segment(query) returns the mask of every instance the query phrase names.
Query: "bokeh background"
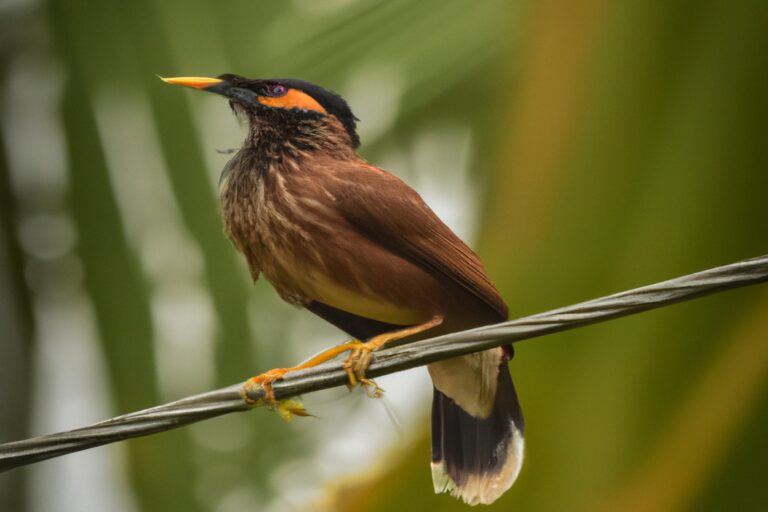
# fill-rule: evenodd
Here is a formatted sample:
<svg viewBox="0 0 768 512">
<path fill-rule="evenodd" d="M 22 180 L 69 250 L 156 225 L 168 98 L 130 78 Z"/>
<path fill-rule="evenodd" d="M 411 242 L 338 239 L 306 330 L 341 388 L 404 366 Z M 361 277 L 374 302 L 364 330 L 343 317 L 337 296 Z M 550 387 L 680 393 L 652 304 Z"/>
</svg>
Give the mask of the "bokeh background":
<svg viewBox="0 0 768 512">
<path fill-rule="evenodd" d="M 292 363 L 343 339 L 343 334 L 280 302 L 266 282 L 251 285 L 245 266 L 221 232 L 215 193 L 218 173 L 244 135 L 221 98 L 163 85 L 154 75 L 215 75 L 226 71 L 256 77 L 300 77 L 342 92 L 359 117 L 365 158 L 404 177 L 478 251 L 516 317 L 768 252 L 768 2 L 753 1 L 459 0 L 202 1 L 1 0 L 0 5 L 0 443 L 64 429 L 239 381 L 266 368 Z M 768 510 L 768 289 L 755 287 L 519 344 L 512 369 L 527 418 L 527 461 L 518 483 L 490 510 L 583 511 Z M 429 467 L 428 422 L 431 388 L 422 368 L 381 380 L 388 393 L 382 402 L 337 389 L 304 398 L 315 417 L 286 424 L 262 409 L 50 461 L 0 475 L 0 508 L 4 511 L 356 511 L 465 510 L 454 498 L 432 495 Z"/>
</svg>

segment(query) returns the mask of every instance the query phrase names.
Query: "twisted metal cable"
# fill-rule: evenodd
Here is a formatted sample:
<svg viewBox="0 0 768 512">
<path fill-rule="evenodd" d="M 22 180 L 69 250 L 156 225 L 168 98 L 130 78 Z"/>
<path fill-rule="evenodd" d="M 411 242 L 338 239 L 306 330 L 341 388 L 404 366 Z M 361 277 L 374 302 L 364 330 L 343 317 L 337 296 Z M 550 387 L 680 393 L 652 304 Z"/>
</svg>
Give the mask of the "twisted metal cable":
<svg viewBox="0 0 768 512">
<path fill-rule="evenodd" d="M 636 313 L 718 292 L 768 281 L 768 255 L 727 265 L 519 319 L 450 334 L 377 351 L 373 362 L 365 374 L 371 377 L 381 376 L 452 357 Z M 0 445 L 0 472 L 65 454 L 114 442 L 164 431 L 224 414 L 252 409 L 240 397 L 241 383 L 177 401 L 117 417 L 82 428 Z M 313 368 L 289 374 L 283 381 L 275 382 L 273 388 L 276 400 L 284 400 L 302 394 L 347 384 L 347 376 L 340 362 L 329 362 Z"/>
</svg>

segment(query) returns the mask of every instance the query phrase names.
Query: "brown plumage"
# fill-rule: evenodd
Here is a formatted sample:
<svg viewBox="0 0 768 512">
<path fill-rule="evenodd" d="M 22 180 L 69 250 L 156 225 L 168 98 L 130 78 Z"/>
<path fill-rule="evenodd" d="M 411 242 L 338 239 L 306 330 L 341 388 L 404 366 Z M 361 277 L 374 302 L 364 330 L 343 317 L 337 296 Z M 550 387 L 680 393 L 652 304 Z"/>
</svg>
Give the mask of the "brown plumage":
<svg viewBox="0 0 768 512">
<path fill-rule="evenodd" d="M 226 74 L 201 87 L 190 79 L 167 80 L 227 95 L 234 110 L 248 119 L 249 131 L 244 145 L 224 169 L 220 185 L 221 212 L 227 234 L 246 257 L 254 280 L 263 275 L 286 301 L 309 310 L 361 340 L 371 340 L 367 346 L 357 349 L 350 378 L 365 381 L 363 373 L 369 357 L 360 355 L 392 338 L 407 341 L 506 320 L 507 307 L 485 272 L 479 259 L 432 211 L 415 191 L 392 174 L 367 164 L 355 151 L 358 141 L 353 114 L 340 96 L 299 80 L 250 80 Z M 514 482 L 522 461 L 522 416 L 507 368 L 511 346 L 436 363 L 428 367 L 436 389 L 433 405 L 433 475 L 436 492 L 449 491 L 471 504 L 492 502 Z M 257 381 L 266 385 L 286 372 L 278 369 Z"/>
</svg>

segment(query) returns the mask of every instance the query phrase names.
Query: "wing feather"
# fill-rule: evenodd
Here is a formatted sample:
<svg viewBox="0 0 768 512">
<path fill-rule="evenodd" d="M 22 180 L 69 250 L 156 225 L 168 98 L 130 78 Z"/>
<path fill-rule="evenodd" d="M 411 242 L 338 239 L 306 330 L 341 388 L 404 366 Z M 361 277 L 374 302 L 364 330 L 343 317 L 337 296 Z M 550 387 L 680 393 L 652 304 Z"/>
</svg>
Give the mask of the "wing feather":
<svg viewBox="0 0 768 512">
<path fill-rule="evenodd" d="M 477 255 L 456 235 L 444 224 L 415 191 L 397 177 L 379 169 L 360 162 L 346 166 L 337 166 L 332 172 L 335 178 L 328 192 L 335 198 L 335 205 L 347 221 L 365 236 L 424 268 L 441 274 L 458 284 L 488 306 L 503 320 L 508 316 L 507 306 L 488 277 Z"/>
</svg>

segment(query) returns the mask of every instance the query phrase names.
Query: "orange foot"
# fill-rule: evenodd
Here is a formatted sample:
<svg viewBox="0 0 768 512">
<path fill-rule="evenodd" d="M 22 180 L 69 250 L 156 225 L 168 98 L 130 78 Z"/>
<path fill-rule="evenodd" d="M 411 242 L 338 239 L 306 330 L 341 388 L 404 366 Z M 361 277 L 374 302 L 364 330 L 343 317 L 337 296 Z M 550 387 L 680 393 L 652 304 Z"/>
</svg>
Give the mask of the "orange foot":
<svg viewBox="0 0 768 512">
<path fill-rule="evenodd" d="M 372 362 L 374 352 L 388 343 L 417 334 L 437 326 L 443 322 L 443 316 L 435 316 L 429 321 L 422 324 L 379 335 L 364 343 L 357 341 L 352 345 L 350 354 L 345 361 L 343 366 L 350 382 L 349 387 L 353 387 L 358 383 L 366 388 L 370 397 L 375 398 L 381 397 L 385 391 L 371 379 L 366 378 L 365 372 Z"/>
<path fill-rule="evenodd" d="M 242 398 L 247 405 L 256 405 L 263 401 L 268 405 L 275 405 L 276 403 L 272 387 L 272 383 L 283 379 L 286 374 L 297 371 L 313 367 L 337 357 L 339 354 L 353 350 L 362 343 L 356 340 L 352 340 L 324 351 L 321 353 L 298 365 L 287 368 L 276 368 L 254 377 L 245 382 L 240 392 Z"/>
<path fill-rule="evenodd" d="M 283 378 L 285 374 L 293 370 L 292 368 L 276 368 L 248 380 L 242 387 L 240 393 L 242 398 L 246 404 L 255 406 L 265 404 L 270 408 L 274 408 L 282 419 L 289 422 L 295 416 L 299 416 L 306 417 L 311 415 L 304 407 L 300 400 L 295 398 L 279 401 L 275 399 L 272 387 L 272 383 Z"/>
<path fill-rule="evenodd" d="M 281 415 L 285 414 L 289 419 L 292 415 L 309 416 L 297 400 L 289 400 L 282 402 L 276 401 L 272 387 L 273 383 L 282 379 L 288 373 L 313 367 L 330 360 L 345 352 L 351 352 L 343 364 L 349 380 L 349 388 L 359 384 L 366 387 L 370 390 L 369 395 L 373 397 L 380 397 L 384 392 L 373 380 L 366 378 L 365 371 L 371 363 L 374 351 L 380 348 L 389 342 L 410 336 L 440 325 L 443 321 L 442 316 L 435 316 L 429 321 L 422 324 L 379 335 L 364 343 L 357 340 L 352 340 L 327 350 L 294 367 L 272 369 L 245 382 L 241 389 L 240 394 L 245 403 L 249 405 L 258 405 L 265 404 L 271 407 L 276 407 Z"/>
<path fill-rule="evenodd" d="M 348 386 L 350 390 L 358 384 L 366 389 L 368 396 L 372 398 L 379 398 L 383 396 L 384 390 L 377 385 L 375 381 L 366 377 L 365 372 L 370 365 L 373 358 L 373 351 L 380 347 L 371 345 L 371 342 L 365 343 L 358 341 L 344 362 L 343 367 L 347 375 L 349 381 Z"/>
<path fill-rule="evenodd" d="M 268 405 L 275 405 L 276 403 L 272 386 L 273 382 L 283 379 L 285 374 L 292 370 L 289 368 L 275 368 L 257 376 L 251 378 L 242 386 L 240 394 L 244 401 L 250 405 L 255 405 L 263 400 Z"/>
</svg>

